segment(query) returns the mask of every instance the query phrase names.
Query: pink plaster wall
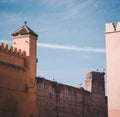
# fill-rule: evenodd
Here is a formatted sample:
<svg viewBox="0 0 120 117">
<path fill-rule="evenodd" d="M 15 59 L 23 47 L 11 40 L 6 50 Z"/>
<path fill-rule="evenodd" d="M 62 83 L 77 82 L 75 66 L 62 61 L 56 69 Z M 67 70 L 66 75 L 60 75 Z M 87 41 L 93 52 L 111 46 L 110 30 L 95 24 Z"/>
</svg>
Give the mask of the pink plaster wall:
<svg viewBox="0 0 120 117">
<path fill-rule="evenodd" d="M 108 89 L 108 105 L 109 117 L 118 117 L 118 116 L 120 117 L 120 111 L 119 113 L 120 109 L 120 77 L 119 79 L 120 73 L 120 21 L 117 25 L 117 27 L 115 27 L 113 23 L 106 24 L 106 50 L 107 60 L 106 58 L 107 62 L 107 73 Z"/>
</svg>

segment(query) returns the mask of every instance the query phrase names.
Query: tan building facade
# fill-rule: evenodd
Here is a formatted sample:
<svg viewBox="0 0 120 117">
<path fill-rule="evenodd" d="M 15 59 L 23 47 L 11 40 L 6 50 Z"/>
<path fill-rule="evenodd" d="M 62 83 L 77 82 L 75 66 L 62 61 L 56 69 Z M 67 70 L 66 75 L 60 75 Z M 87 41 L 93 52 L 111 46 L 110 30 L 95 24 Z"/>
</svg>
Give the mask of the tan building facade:
<svg viewBox="0 0 120 117">
<path fill-rule="evenodd" d="M 107 62 L 107 73 L 108 89 L 108 116 L 111 117 L 120 117 L 120 98 L 119 100 L 120 96 L 120 80 L 119 76 L 120 70 L 120 22 L 118 22 L 116 28 L 114 24 L 115 23 L 110 23 L 106 24 L 106 46 Z"/>
</svg>

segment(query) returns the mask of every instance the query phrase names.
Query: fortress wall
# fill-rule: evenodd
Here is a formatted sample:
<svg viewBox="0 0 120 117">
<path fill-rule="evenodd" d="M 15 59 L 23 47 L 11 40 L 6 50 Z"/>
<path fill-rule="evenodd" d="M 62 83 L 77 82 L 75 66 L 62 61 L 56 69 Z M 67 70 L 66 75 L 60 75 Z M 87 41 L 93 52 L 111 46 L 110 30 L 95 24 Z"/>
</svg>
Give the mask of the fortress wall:
<svg viewBox="0 0 120 117">
<path fill-rule="evenodd" d="M 11 116 L 14 117 L 19 117 L 25 115 L 27 116 L 27 110 L 26 108 L 28 107 L 27 94 L 25 90 L 25 84 L 27 83 L 27 79 L 26 72 L 22 69 L 20 67 L 9 65 L 4 63 L 0 63 L 0 116 L 5 117 Z M 23 100 L 25 101 L 22 101 Z"/>
<path fill-rule="evenodd" d="M 12 34 L 13 37 L 17 36 L 15 35 L 19 35 L 17 39 L 17 40 L 13 38 L 13 42 L 13 46 L 9 46 L 5 44 L 1 43 L 0 44 L 0 117 L 38 117 L 38 108 L 36 94 L 36 80 L 35 78 L 36 74 L 36 70 L 33 66 L 33 64 L 36 68 L 36 47 L 36 43 L 31 41 L 33 38 L 30 36 L 28 35 L 34 35 L 34 38 L 37 37 L 37 33 L 36 35 L 30 28 L 25 25 L 16 31 L 15 31 L 14 35 Z M 30 54 L 25 54 L 29 51 Z M 15 43 L 18 46 L 14 46 Z M 35 49 L 35 50 L 29 50 L 31 49 Z M 25 39 L 23 38 L 25 35 Z M 29 42 L 30 40 L 30 44 Z"/>
<path fill-rule="evenodd" d="M 38 117 L 48 117 L 49 115 L 52 117 L 57 117 L 55 116 L 64 117 L 85 117 L 107 117 L 107 113 L 106 102 L 105 104 L 101 103 L 99 104 L 94 102 L 95 99 L 92 97 L 92 93 L 91 93 L 87 91 L 82 88 L 78 88 L 71 86 L 70 86 L 63 84 L 58 83 L 54 81 L 47 80 L 43 78 L 37 78 L 37 94 L 39 106 L 39 110 L 40 116 Z M 104 98 L 101 98 L 97 97 L 101 100 L 104 100 Z M 47 114 L 46 112 L 47 110 Z"/>
<path fill-rule="evenodd" d="M 37 113 L 36 104 L 36 91 L 34 85 L 34 81 L 31 80 L 29 74 L 26 70 L 19 66 L 11 65 L 3 63 L 0 63 L 0 116 L 2 117 L 6 117 L 10 116 L 15 117 L 24 117 L 22 116 L 31 117 L 33 115 L 35 117 L 36 117 L 38 112 Z M 29 89 L 27 87 L 34 87 Z"/>
<path fill-rule="evenodd" d="M 21 51 L 20 49 L 14 48 L 11 46 L 6 45 L 2 43 L 0 43 L 0 62 L 13 65 L 21 67 L 25 67 L 25 59 L 26 55 L 25 51 Z"/>
<path fill-rule="evenodd" d="M 37 78 L 37 93 L 38 97 L 39 109 L 40 117 L 49 117 L 47 116 L 51 115 L 51 117 L 57 117 L 55 116 L 63 117 L 61 116 L 70 117 L 77 117 L 81 116 L 82 117 L 83 113 L 82 114 L 83 108 L 83 95 L 82 92 L 84 91 L 77 88 L 74 88 L 71 86 L 61 84 L 54 81 L 50 81 L 43 78 Z M 47 114 L 46 112 L 47 110 Z"/>
</svg>

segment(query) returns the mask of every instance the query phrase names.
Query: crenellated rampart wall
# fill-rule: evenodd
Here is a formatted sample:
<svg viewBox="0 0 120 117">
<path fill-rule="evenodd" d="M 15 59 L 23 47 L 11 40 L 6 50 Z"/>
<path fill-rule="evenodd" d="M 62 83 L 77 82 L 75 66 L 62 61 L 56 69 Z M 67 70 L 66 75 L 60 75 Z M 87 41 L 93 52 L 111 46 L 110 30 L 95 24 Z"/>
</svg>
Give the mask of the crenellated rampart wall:
<svg viewBox="0 0 120 117">
<path fill-rule="evenodd" d="M 25 51 L 21 51 L 21 49 L 14 48 L 13 46 L 9 46 L 3 43 L 0 43 L 0 62 L 8 64 L 10 64 L 21 67 L 25 67 L 25 63 L 26 53 Z"/>
</svg>

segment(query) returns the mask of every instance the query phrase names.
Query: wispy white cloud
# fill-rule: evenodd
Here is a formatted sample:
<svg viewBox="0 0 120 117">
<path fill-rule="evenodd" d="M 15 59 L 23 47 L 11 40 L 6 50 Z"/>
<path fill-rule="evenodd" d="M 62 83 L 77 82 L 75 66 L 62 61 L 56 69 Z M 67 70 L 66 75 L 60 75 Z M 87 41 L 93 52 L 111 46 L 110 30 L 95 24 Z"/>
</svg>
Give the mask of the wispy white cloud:
<svg viewBox="0 0 120 117">
<path fill-rule="evenodd" d="M 55 44 L 47 43 L 37 43 L 38 47 L 48 48 L 55 49 L 67 50 L 72 51 L 85 52 L 99 53 L 105 53 L 105 49 L 104 48 L 100 48 L 88 47 L 84 47 L 72 46 L 68 46 Z"/>
<path fill-rule="evenodd" d="M 47 48 L 55 49 L 66 50 L 72 51 L 85 52 L 99 53 L 105 53 L 105 48 L 99 48 L 89 47 L 85 47 L 71 46 L 62 45 L 49 43 L 39 43 L 38 41 L 37 45 L 38 47 Z M 4 40 L 0 40 L 0 42 L 8 44 L 11 44 L 12 42 L 13 41 Z"/>
<path fill-rule="evenodd" d="M 54 11 L 57 11 L 55 10 L 57 9 L 55 8 L 60 9 L 60 12 L 56 12 L 58 13 L 58 15 L 62 15 L 61 19 L 64 20 L 66 20 L 78 17 L 83 17 L 85 14 L 90 12 L 90 8 L 93 9 L 97 7 L 94 7 L 98 5 L 97 4 L 96 0 L 85 0 L 81 1 L 73 0 L 60 0 L 62 1 L 55 0 L 49 1 L 51 0 L 43 0 L 45 1 L 40 1 L 40 3 L 47 7 L 53 9 L 51 8 L 55 9 Z M 95 4 L 97 5 L 94 5 Z M 51 12 L 50 13 L 51 15 Z"/>
<path fill-rule="evenodd" d="M 66 17 L 65 15 L 63 19 L 79 18 L 83 18 L 84 16 L 88 16 L 87 15 L 92 13 L 92 9 L 96 10 L 94 9 L 98 8 L 96 6 L 99 4 L 94 0 L 86 0 L 82 1 L 77 3 L 78 2 L 72 2 L 70 6 L 71 6 L 66 13 L 67 13 Z"/>
<path fill-rule="evenodd" d="M 54 17 L 54 21 L 56 19 L 61 20 L 62 20 L 62 21 L 67 19 L 67 20 L 72 17 L 73 18 L 74 17 L 74 13 L 76 13 L 72 10 L 77 8 L 76 5 L 77 7 L 76 1 L 72 0 L 59 0 L 61 1 L 55 0 L 42 0 L 44 1 L 39 1 L 39 4 L 48 9 L 50 9 L 48 13 L 47 11 L 47 16 L 46 13 L 42 15 L 45 17 L 50 17 L 48 18 L 53 17 Z"/>
</svg>

